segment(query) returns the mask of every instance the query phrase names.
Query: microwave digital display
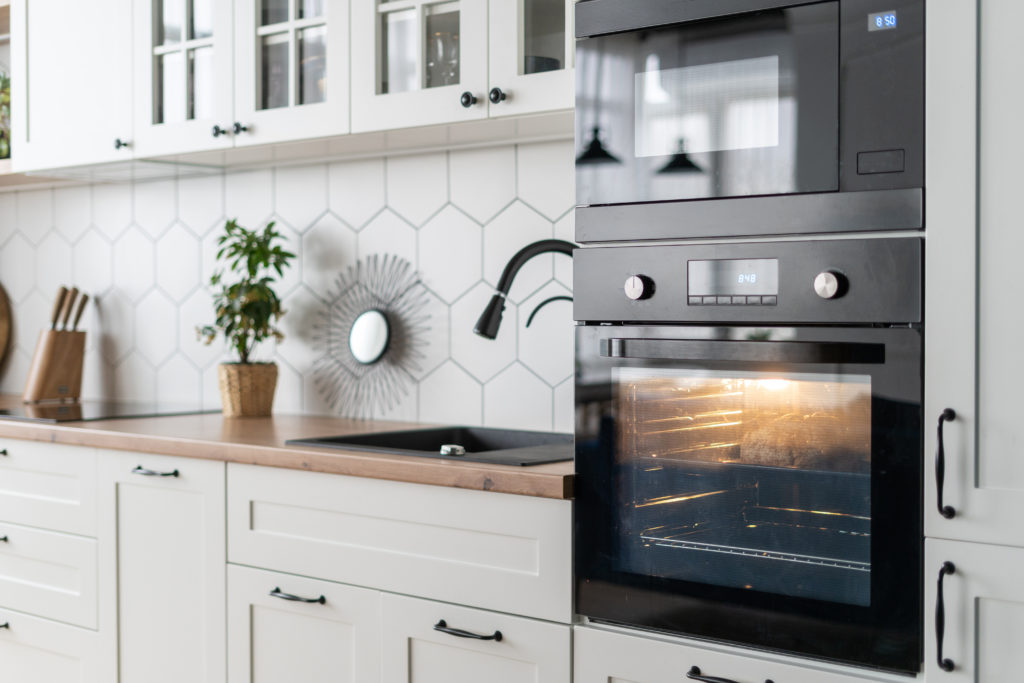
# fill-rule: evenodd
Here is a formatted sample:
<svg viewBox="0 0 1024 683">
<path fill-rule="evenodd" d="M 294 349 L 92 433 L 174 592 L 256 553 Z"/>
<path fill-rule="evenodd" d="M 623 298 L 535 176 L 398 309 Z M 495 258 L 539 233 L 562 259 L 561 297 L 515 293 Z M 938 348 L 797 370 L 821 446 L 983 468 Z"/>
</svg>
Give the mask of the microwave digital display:
<svg viewBox="0 0 1024 683">
<path fill-rule="evenodd" d="M 896 29 L 898 24 L 897 19 L 897 12 L 893 11 L 888 11 L 884 12 L 874 13 L 868 16 L 868 31 L 875 31 Z"/>
<path fill-rule="evenodd" d="M 778 259 L 730 259 L 728 260 L 696 260 L 688 262 L 688 296 L 778 295 Z"/>
</svg>

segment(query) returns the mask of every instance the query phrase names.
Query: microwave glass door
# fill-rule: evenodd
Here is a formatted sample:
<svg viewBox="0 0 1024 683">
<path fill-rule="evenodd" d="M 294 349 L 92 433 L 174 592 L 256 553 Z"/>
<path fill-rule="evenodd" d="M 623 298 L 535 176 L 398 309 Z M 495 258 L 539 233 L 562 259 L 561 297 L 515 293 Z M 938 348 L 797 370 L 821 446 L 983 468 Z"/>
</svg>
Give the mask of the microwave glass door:
<svg viewBox="0 0 1024 683">
<path fill-rule="evenodd" d="M 577 197 L 579 205 L 594 205 L 828 191 L 838 190 L 839 9 L 836 1 L 583 39 L 577 43 Z"/>
</svg>

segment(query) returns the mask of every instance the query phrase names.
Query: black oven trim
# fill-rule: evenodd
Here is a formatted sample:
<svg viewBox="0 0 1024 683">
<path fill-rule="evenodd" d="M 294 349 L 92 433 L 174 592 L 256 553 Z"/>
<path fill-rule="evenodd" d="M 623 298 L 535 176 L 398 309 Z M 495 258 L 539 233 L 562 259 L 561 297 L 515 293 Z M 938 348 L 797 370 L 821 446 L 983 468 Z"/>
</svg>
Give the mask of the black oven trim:
<svg viewBox="0 0 1024 683">
<path fill-rule="evenodd" d="M 575 17 L 575 38 L 582 38 L 685 22 L 702 20 L 752 12 L 760 10 L 790 7 L 821 2 L 821 0 L 690 0 L 684 3 L 677 0 L 631 0 L 627 3 L 620 0 L 586 0 L 577 3 Z"/>
</svg>

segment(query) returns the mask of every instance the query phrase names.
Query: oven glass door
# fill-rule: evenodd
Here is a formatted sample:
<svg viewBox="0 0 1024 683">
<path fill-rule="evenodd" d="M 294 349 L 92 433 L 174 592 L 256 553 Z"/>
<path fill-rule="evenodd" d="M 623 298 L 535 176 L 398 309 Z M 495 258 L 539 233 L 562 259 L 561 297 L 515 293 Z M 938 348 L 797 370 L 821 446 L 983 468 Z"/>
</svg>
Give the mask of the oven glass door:
<svg viewBox="0 0 1024 683">
<path fill-rule="evenodd" d="M 834 1 L 591 38 L 577 42 L 576 84 L 577 197 L 579 206 L 827 191 L 838 190 L 839 7 Z"/>
<path fill-rule="evenodd" d="M 579 327 L 578 450 L 578 611 L 590 617 L 901 670 L 915 670 L 919 662 L 920 448 L 920 356 L 917 330 L 861 330 Z"/>
</svg>

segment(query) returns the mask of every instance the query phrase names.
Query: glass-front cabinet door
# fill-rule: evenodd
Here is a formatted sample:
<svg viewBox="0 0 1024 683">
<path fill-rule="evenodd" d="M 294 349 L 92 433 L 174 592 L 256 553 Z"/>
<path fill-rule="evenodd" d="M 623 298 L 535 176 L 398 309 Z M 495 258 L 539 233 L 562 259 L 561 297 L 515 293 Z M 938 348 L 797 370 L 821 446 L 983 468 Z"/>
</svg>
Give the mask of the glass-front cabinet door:
<svg viewBox="0 0 1024 683">
<path fill-rule="evenodd" d="M 349 0 L 235 0 L 235 112 L 233 128 L 235 146 L 240 146 L 349 133 Z"/>
<path fill-rule="evenodd" d="M 232 142 L 230 131 L 232 120 L 232 16 L 230 3 L 217 0 L 136 0 L 135 5 L 135 135 L 134 150 L 136 156 L 149 156 L 228 147 Z"/>
<path fill-rule="evenodd" d="M 352 33 L 353 85 L 352 129 L 356 132 L 446 123 L 487 117 L 487 0 L 360 0 L 352 6 Z"/>
</svg>

